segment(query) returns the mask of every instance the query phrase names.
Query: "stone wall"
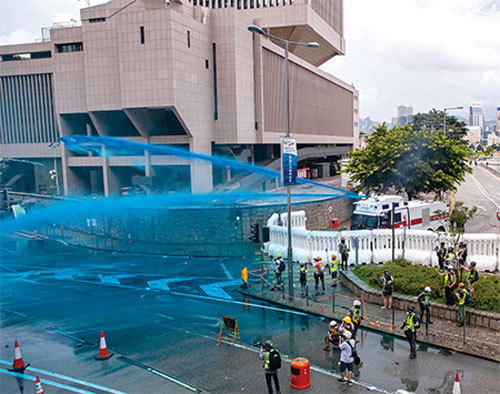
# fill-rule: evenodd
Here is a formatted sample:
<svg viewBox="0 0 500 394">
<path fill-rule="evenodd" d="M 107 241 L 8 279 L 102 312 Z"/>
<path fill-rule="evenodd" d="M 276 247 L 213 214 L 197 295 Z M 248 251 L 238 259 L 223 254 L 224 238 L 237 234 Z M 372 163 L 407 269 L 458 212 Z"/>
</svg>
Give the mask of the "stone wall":
<svg viewBox="0 0 500 394">
<path fill-rule="evenodd" d="M 236 206 L 203 208 L 165 208 L 117 209 L 105 216 L 93 215 L 90 211 L 87 217 L 72 216 L 64 225 L 64 235 L 49 228 L 45 233 L 56 238 L 64 237 L 64 241 L 98 249 L 143 253 L 207 256 L 237 256 L 254 254 L 261 244 L 249 242 L 252 224 L 265 225 L 272 214 L 286 212 L 286 204 L 272 205 L 247 205 L 241 204 Z M 333 216 L 338 218 L 340 223 L 349 220 L 352 210 L 352 199 L 328 199 L 311 203 L 292 204 L 292 211 L 306 210 L 307 228 L 311 230 L 324 230 L 329 228 L 330 218 L 328 208 L 331 204 L 334 211 Z M 89 222 L 95 223 L 89 227 Z"/>
<path fill-rule="evenodd" d="M 372 288 L 353 273 L 340 271 L 340 282 L 355 294 L 368 302 L 382 305 L 383 303 L 381 295 L 381 291 Z M 466 309 L 466 319 L 467 325 L 482 327 L 494 330 L 500 330 L 500 314 L 491 312 L 487 312 L 470 308 Z M 450 306 L 438 303 L 431 302 L 430 312 L 432 317 L 458 322 L 458 308 L 455 306 Z M 417 305 L 416 297 L 410 297 L 397 294 L 393 294 L 393 306 L 397 309 L 404 310 L 410 304 Z"/>
</svg>

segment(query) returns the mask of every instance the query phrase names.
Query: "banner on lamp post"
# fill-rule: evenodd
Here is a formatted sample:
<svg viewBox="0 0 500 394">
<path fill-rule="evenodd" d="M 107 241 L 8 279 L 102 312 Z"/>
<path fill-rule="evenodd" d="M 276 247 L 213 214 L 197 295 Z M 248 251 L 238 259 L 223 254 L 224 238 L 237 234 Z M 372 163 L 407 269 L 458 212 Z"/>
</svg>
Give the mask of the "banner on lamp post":
<svg viewBox="0 0 500 394">
<path fill-rule="evenodd" d="M 282 164 L 282 181 L 284 186 L 292 185 L 296 184 L 297 174 L 297 147 L 296 140 L 292 138 L 286 137 L 282 137 L 281 140 Z"/>
</svg>

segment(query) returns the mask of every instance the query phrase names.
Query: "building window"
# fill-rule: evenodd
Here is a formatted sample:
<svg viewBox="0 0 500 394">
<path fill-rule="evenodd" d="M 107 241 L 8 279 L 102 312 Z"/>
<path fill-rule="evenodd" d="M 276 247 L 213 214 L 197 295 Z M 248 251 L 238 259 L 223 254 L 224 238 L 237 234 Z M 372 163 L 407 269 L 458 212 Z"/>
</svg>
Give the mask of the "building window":
<svg viewBox="0 0 500 394">
<path fill-rule="evenodd" d="M 7 61 L 26 60 L 35 59 L 50 58 L 51 56 L 51 51 L 41 51 L 39 52 L 24 53 L 10 54 L 0 55 L 2 61 Z"/>
<path fill-rule="evenodd" d="M 143 44 L 145 43 L 145 37 L 144 26 L 140 26 L 140 43 Z"/>
<path fill-rule="evenodd" d="M 187 30 L 187 47 L 189 48 L 191 47 L 191 43 L 190 30 Z"/>
<path fill-rule="evenodd" d="M 205 65 L 206 69 L 209 69 L 209 60 L 207 59 L 205 59 Z"/>
<path fill-rule="evenodd" d="M 75 52 L 83 51 L 83 43 L 81 42 L 77 42 L 75 43 L 74 43 L 55 44 L 56 50 L 58 53 L 62 53 Z"/>
<path fill-rule="evenodd" d="M 97 17 L 95 18 L 89 18 L 89 23 L 94 23 L 103 22 L 107 19 L 104 17 Z"/>
</svg>

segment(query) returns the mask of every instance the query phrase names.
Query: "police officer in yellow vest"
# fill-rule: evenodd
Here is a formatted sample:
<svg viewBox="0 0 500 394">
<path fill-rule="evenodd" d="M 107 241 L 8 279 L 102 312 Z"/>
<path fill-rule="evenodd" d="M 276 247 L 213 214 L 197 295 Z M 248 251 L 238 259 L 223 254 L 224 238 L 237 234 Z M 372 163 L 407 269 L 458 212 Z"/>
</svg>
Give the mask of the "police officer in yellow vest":
<svg viewBox="0 0 500 394">
<path fill-rule="evenodd" d="M 354 300 L 353 304 L 353 308 L 349 311 L 349 313 L 351 317 L 352 323 L 354 326 L 353 339 L 355 339 L 358 330 L 362 319 L 361 306 L 361 302 L 358 300 Z"/>
<path fill-rule="evenodd" d="M 446 299 L 446 304 L 451 306 L 454 305 L 453 292 L 453 288 L 455 287 L 456 281 L 456 276 L 453 270 L 455 268 L 451 265 L 449 265 L 448 264 L 446 272 L 438 272 L 438 275 L 443 276 L 444 276 L 445 295 Z"/>
<path fill-rule="evenodd" d="M 458 307 L 459 321 L 458 326 L 463 326 L 465 321 L 465 306 L 466 298 L 468 293 L 465 287 L 464 283 L 460 283 L 458 291 L 455 294 L 458 300 Z"/>
<path fill-rule="evenodd" d="M 420 322 L 419 318 L 415 315 L 415 309 L 413 305 L 409 305 L 407 308 L 407 316 L 406 320 L 401 327 L 401 329 L 404 329 L 404 332 L 408 340 L 410 347 L 410 359 L 415 359 L 417 355 L 416 339 L 417 335 L 416 329 L 420 328 Z"/>
<path fill-rule="evenodd" d="M 332 287 L 336 287 L 337 285 L 338 265 L 337 255 L 333 254 L 331 263 L 329 264 L 331 276 L 333 281 Z"/>
</svg>

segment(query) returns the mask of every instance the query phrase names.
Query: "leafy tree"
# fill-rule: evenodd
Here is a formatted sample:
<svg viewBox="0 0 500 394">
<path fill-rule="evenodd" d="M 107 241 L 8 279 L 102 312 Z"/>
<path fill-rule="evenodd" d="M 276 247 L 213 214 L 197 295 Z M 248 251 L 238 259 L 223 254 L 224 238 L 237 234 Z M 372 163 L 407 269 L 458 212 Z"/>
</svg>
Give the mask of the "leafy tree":
<svg viewBox="0 0 500 394">
<path fill-rule="evenodd" d="M 413 116 L 412 121 L 413 130 L 419 131 L 426 129 L 434 130 L 434 131 L 442 133 L 443 129 L 444 112 L 433 109 L 430 112 L 425 114 L 419 113 Z M 456 139 L 461 139 L 467 135 L 467 128 L 465 123 L 460 121 L 455 117 L 446 115 L 446 134 L 449 138 Z"/>
<path fill-rule="evenodd" d="M 465 140 L 452 138 L 426 128 L 419 131 L 413 129 L 411 125 L 397 126 L 390 130 L 384 123 L 375 130 L 366 140 L 366 147 L 351 153 L 351 159 L 345 171 L 350 173 L 352 180 L 360 182 L 359 190 L 368 191 L 385 192 L 391 188 L 395 188 L 398 192 L 405 191 L 411 200 L 417 193 L 440 192 L 450 190 L 456 190 L 456 184 L 464 180 L 465 173 L 472 171 L 466 164 L 465 160 L 471 153 Z"/>
</svg>

